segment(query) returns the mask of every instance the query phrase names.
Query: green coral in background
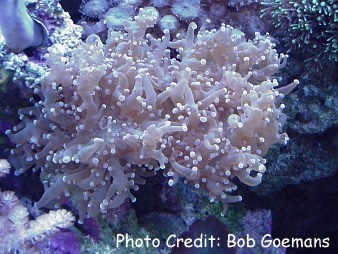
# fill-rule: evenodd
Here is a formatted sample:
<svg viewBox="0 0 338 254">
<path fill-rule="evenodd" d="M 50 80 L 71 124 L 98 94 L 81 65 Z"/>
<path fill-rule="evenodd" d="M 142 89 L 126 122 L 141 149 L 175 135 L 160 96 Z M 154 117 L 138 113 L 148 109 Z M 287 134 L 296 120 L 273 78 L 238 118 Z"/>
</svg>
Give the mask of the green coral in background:
<svg viewBox="0 0 338 254">
<path fill-rule="evenodd" d="M 271 19 L 276 30 L 275 33 L 280 33 L 286 46 L 292 51 L 301 50 L 306 59 L 306 63 L 319 69 L 325 66 L 332 66 L 338 62 L 338 1 L 336 0 L 276 0 L 264 0 L 260 3 L 264 6 L 261 17 L 266 17 Z"/>
</svg>

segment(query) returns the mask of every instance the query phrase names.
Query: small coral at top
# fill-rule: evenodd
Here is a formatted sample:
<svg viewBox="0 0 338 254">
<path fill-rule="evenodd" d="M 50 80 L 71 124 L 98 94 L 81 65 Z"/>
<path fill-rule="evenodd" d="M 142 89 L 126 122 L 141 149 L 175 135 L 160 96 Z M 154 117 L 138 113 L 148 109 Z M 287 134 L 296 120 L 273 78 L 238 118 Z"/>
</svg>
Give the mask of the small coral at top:
<svg viewBox="0 0 338 254">
<path fill-rule="evenodd" d="M 180 19 L 186 21 L 190 21 L 199 17 L 203 12 L 201 5 L 200 0 L 176 0 L 171 4 L 171 9 L 172 13 Z"/>
<path fill-rule="evenodd" d="M 171 15 L 164 15 L 160 20 L 158 24 L 161 30 L 164 31 L 166 29 L 167 29 L 171 32 L 173 32 L 177 31 L 180 25 L 179 21 L 175 16 Z"/>
<path fill-rule="evenodd" d="M 77 44 L 55 44 L 49 48 L 48 64 L 50 69 L 42 84 L 35 87 L 34 91 L 38 99 L 33 106 L 19 110 L 21 122 L 14 130 L 6 132 L 17 147 L 11 151 L 16 175 L 30 169 L 43 171 L 41 175 L 50 183 L 36 207 L 42 207 L 63 200 L 57 198 L 73 195 L 80 215 L 80 220 L 118 206 L 128 198 L 135 202 L 131 190 L 138 190 L 138 185 L 146 183 L 144 178 L 163 171 L 168 178 L 168 183 L 171 187 L 183 176 L 194 188 L 208 190 L 211 200 L 217 199 L 224 204 L 240 201 L 242 197 L 234 193 L 237 187 L 232 178 L 237 178 L 245 184 L 252 186 L 259 184 L 266 169 L 264 156 L 275 142 L 286 143 L 289 138 L 281 130 L 285 117 L 281 100 L 298 82 L 284 88 L 275 89 L 279 82 L 271 77 L 286 64 L 286 55 L 278 54 L 268 38 L 257 33 L 255 40 L 247 41 L 244 34 L 238 30 L 224 24 L 217 30 L 195 32 L 198 26 L 191 22 L 184 37 L 171 41 L 169 31 L 165 29 L 163 39 L 157 39 L 146 33 L 146 29 L 154 26 L 160 15 L 152 6 L 139 11 L 135 19 L 124 23 L 124 31 L 111 30 L 104 44 L 97 35 L 90 35 L 85 42 L 78 40 Z M 172 57 L 169 48 L 177 53 Z"/>
<path fill-rule="evenodd" d="M 98 18 L 103 17 L 103 16 L 106 12 L 110 6 L 109 2 L 106 0 L 83 0 L 79 10 L 81 13 L 87 17 L 92 18 Z"/>
<path fill-rule="evenodd" d="M 0 192 L 0 237 L 1 241 L 0 248 L 0 253 L 32 253 L 36 250 L 34 246 L 35 244 L 44 240 L 49 236 L 63 228 L 67 228 L 73 225 L 74 217 L 70 212 L 62 209 L 54 211 L 51 211 L 38 217 L 34 220 L 29 220 L 29 214 L 27 210 L 20 202 L 13 192 L 10 191 Z"/>
<path fill-rule="evenodd" d="M 108 27 L 117 30 L 123 30 L 125 22 L 127 22 L 131 19 L 135 12 L 134 8 L 132 6 L 125 4 L 120 4 L 120 5 L 116 7 L 110 8 L 106 14 L 105 13 L 104 20 L 105 22 Z"/>
</svg>

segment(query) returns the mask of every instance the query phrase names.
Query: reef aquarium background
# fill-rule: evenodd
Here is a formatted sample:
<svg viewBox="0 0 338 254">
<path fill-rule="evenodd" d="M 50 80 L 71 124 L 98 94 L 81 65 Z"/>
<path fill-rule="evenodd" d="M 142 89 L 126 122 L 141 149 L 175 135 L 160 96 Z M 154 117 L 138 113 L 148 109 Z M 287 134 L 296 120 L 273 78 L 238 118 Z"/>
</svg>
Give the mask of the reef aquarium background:
<svg viewBox="0 0 338 254">
<path fill-rule="evenodd" d="M 89 253 L 197 253 L 338 253 L 338 4 L 337 0 L 86 0 L 0 0 L 0 253 Z"/>
</svg>

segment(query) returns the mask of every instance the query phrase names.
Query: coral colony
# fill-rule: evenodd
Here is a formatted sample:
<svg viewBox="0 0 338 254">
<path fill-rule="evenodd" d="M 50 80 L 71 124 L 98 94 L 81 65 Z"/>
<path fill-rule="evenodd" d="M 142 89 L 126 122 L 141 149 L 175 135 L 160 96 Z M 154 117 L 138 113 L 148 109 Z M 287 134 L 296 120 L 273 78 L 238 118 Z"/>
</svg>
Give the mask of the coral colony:
<svg viewBox="0 0 338 254">
<path fill-rule="evenodd" d="M 338 3 L 334 0 L 327 0 L 319 1 L 315 0 L 309 1 L 292 0 L 290 1 L 277 0 L 273 1 L 262 1 L 261 4 L 265 7 L 262 11 L 261 17 L 268 16 L 272 21 L 277 31 L 281 31 L 283 35 L 283 39 L 288 47 L 293 50 L 300 50 L 304 52 L 308 66 L 313 67 L 322 68 L 328 65 L 337 64 L 338 60 Z M 291 18 L 296 14 L 296 18 Z"/>
<path fill-rule="evenodd" d="M 11 152 L 11 161 L 18 176 L 30 169 L 41 170 L 41 176 L 45 181 L 45 192 L 35 206 L 39 208 L 59 203 L 66 197 L 71 195 L 79 212 L 80 223 L 86 218 L 119 206 L 127 199 L 136 200 L 130 190 L 137 190 L 139 185 L 145 183 L 145 179 L 158 173 L 167 175 L 169 186 L 174 186 L 180 177 L 197 189 L 208 191 L 211 200 L 215 199 L 223 203 L 225 211 L 228 203 L 241 201 L 241 196 L 232 193 L 238 188 L 233 182 L 234 177 L 250 187 L 259 184 L 266 169 L 264 156 L 275 142 L 286 144 L 288 136 L 280 130 L 286 118 L 282 111 L 285 105 L 280 101 L 298 84 L 297 80 L 285 87 L 276 89 L 278 83 L 274 76 L 278 70 L 285 65 L 287 56 L 277 53 L 268 37 L 256 33 L 255 39 L 247 41 L 243 33 L 229 26 L 223 25 L 218 29 L 197 31 L 197 25 L 191 21 L 186 33 L 172 39 L 168 29 L 177 21 L 171 17 L 162 17 L 162 26 L 166 27 L 163 38 L 158 39 L 147 33 L 147 28 L 153 27 L 160 19 L 158 11 L 154 7 L 139 8 L 138 15 L 131 20 L 124 21 L 122 31 L 110 29 L 106 41 L 102 41 L 99 36 L 92 34 L 84 41 L 56 43 L 49 48 L 47 63 L 49 70 L 41 83 L 35 86 L 34 91 L 36 100 L 33 106 L 19 110 L 21 123 L 7 133 L 11 140 L 16 146 Z M 182 10 L 179 18 L 189 20 L 202 11 L 196 9 L 186 14 Z M 186 1 L 176 1 L 172 8 L 195 8 Z M 113 10 L 104 15 L 107 22 L 116 23 Z M 179 54 L 172 56 L 169 49 L 175 49 Z M 91 1 L 96 4 L 103 1 Z"/>
<path fill-rule="evenodd" d="M 61 209 L 44 214 L 38 217 L 34 220 L 29 220 L 29 214 L 26 207 L 23 206 L 12 191 L 0 192 L 0 222 L 3 226 L 0 231 L 1 242 L 0 249 L 0 253 L 38 253 L 34 243 L 40 242 L 62 229 L 72 226 L 75 219 L 73 215 L 65 209 Z M 21 251 L 25 249 L 25 252 Z"/>
</svg>

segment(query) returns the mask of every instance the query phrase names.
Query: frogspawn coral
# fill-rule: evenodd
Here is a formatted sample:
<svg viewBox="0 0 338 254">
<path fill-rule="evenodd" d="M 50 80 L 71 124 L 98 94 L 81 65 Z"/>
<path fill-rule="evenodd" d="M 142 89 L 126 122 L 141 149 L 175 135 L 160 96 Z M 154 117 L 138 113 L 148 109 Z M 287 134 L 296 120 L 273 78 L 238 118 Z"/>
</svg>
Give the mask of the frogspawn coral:
<svg viewBox="0 0 338 254">
<path fill-rule="evenodd" d="M 231 194 L 237 187 L 231 180 L 236 177 L 242 182 L 251 186 L 259 184 L 265 169 L 263 157 L 275 142 L 286 143 L 288 136 L 280 131 L 285 118 L 281 101 L 284 95 L 274 88 L 279 83 L 270 77 L 285 65 L 286 55 L 278 55 L 269 39 L 258 34 L 253 41 L 246 41 L 244 34 L 232 27 L 223 25 L 217 30 L 195 32 L 197 25 L 191 22 L 184 38 L 171 41 L 169 31 L 165 30 L 163 39 L 157 39 L 146 33 L 146 29 L 155 25 L 158 15 L 149 15 L 149 10 L 140 9 L 139 15 L 132 21 L 125 22 L 125 31 L 111 31 L 104 45 L 97 35 L 91 35 L 83 42 L 79 40 L 77 45 L 55 44 L 49 48 L 48 64 L 50 69 L 42 84 L 33 89 L 39 99 L 33 106 L 19 110 L 21 122 L 14 130 L 7 132 L 12 142 L 18 145 L 11 152 L 16 173 L 20 174 L 31 168 L 42 171 L 42 178 L 47 180 L 45 193 L 35 206 L 40 207 L 62 201 L 59 197 L 72 195 L 80 214 L 80 220 L 118 206 L 127 198 L 136 201 L 130 190 L 137 190 L 139 185 L 145 182 L 145 178 L 161 171 L 169 178 L 168 183 L 172 187 L 182 176 L 194 186 L 208 191 L 211 199 L 217 199 L 224 204 L 240 201 L 242 196 Z M 177 58 L 171 58 L 169 48 L 178 52 Z M 295 86 L 295 82 L 283 89 L 284 94 Z"/>
</svg>

